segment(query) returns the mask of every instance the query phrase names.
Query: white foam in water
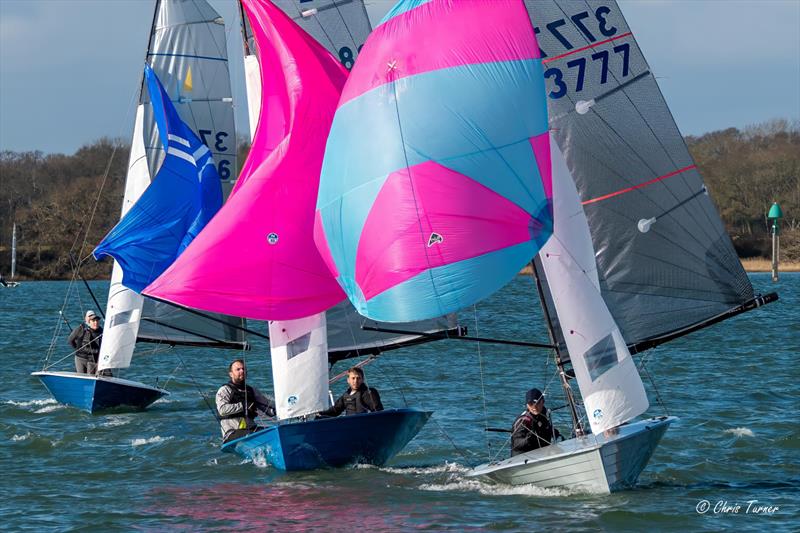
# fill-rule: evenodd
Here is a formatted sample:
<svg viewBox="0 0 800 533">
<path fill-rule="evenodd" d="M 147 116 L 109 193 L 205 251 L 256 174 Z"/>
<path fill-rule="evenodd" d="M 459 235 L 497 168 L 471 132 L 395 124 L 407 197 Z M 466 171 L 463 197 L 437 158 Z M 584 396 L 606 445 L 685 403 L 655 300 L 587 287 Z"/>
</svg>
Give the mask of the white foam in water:
<svg viewBox="0 0 800 533">
<path fill-rule="evenodd" d="M 734 435 L 738 437 L 755 437 L 754 432 L 748 428 L 744 427 L 733 428 L 724 430 L 724 433 L 729 433 Z"/>
<path fill-rule="evenodd" d="M 137 446 L 158 443 L 173 439 L 172 435 L 168 437 L 155 436 L 148 439 L 143 439 L 141 438 L 132 440 L 131 445 L 133 446 Z"/>
<path fill-rule="evenodd" d="M 13 435 L 12 439 L 10 439 L 14 442 L 22 441 L 26 440 L 32 436 L 30 432 L 25 433 L 27 434 L 21 435 Z"/>
<path fill-rule="evenodd" d="M 250 461 L 256 466 L 260 468 L 267 468 L 270 466 L 265 456 L 261 450 L 259 450 L 252 454 L 252 456 L 247 460 L 243 461 L 242 465 L 243 464 Z"/>
<path fill-rule="evenodd" d="M 48 399 L 40 400 L 20 401 L 22 402 L 11 400 L 5 402 L 5 403 L 11 405 L 22 407 L 44 406 L 48 405 L 57 404 L 55 400 L 51 398 Z"/>
<path fill-rule="evenodd" d="M 444 465 L 440 465 L 429 467 L 407 467 L 403 468 L 391 467 L 380 468 L 381 471 L 397 474 L 424 475 L 447 473 L 465 473 L 469 471 L 469 468 L 455 463 L 446 462 Z"/>
<path fill-rule="evenodd" d="M 570 494 L 573 492 L 562 489 L 550 488 L 543 488 L 528 484 L 526 485 L 500 485 L 484 483 L 478 480 L 468 479 L 462 479 L 439 484 L 424 484 L 420 486 L 420 490 L 440 492 L 445 491 L 472 492 L 477 492 L 484 495 L 495 496 L 521 495 L 525 496 L 544 497 L 562 497 Z"/>
<path fill-rule="evenodd" d="M 110 416 L 107 421 L 101 424 L 102 427 L 116 427 L 128 424 L 133 419 L 129 416 Z"/>
<path fill-rule="evenodd" d="M 36 414 L 40 414 L 52 412 L 61 409 L 65 408 L 65 406 L 60 404 L 55 404 L 57 405 L 49 405 L 41 408 L 33 412 Z"/>
</svg>

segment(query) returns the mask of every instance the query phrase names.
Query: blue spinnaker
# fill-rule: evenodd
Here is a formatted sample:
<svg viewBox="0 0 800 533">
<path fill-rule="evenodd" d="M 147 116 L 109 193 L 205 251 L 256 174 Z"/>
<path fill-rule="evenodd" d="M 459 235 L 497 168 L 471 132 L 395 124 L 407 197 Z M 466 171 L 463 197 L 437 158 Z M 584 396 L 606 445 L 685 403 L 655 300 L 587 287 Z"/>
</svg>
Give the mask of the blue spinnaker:
<svg viewBox="0 0 800 533">
<path fill-rule="evenodd" d="M 180 118 L 166 91 L 151 68 L 145 65 L 145 76 L 162 142 L 166 142 L 166 156 L 156 176 L 140 198 L 94 250 L 93 255 L 97 260 L 107 255 L 113 257 L 123 269 L 123 285 L 139 293 L 164 271 L 181 253 L 210 220 L 222 205 L 221 183 L 210 151 L 200 139 Z"/>
</svg>

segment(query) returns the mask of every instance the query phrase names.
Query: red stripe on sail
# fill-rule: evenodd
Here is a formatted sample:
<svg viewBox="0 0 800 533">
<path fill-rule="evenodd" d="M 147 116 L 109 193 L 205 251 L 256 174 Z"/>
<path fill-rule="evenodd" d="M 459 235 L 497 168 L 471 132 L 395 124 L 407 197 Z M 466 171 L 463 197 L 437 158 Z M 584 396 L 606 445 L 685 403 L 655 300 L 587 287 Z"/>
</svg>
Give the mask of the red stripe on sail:
<svg viewBox="0 0 800 533">
<path fill-rule="evenodd" d="M 663 180 L 670 177 L 692 169 L 696 168 L 696 165 L 691 165 L 658 177 L 643 183 L 598 197 L 588 200 L 582 202 L 582 205 L 585 205 L 597 202 L 616 196 L 638 189 Z"/>
<path fill-rule="evenodd" d="M 618 36 L 602 41 L 591 44 L 578 49 L 572 50 L 563 54 L 558 55 L 551 58 L 546 58 L 542 59 L 542 63 L 548 63 L 571 55 L 579 52 L 599 46 L 625 37 L 632 35 L 631 31 Z"/>
</svg>

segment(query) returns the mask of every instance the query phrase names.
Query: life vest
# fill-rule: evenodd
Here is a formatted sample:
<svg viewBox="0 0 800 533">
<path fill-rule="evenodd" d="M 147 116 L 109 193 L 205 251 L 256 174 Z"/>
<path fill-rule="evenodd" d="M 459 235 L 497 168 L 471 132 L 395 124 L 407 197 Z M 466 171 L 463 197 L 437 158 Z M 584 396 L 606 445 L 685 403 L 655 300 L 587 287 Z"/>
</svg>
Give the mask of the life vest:
<svg viewBox="0 0 800 533">
<path fill-rule="evenodd" d="M 224 385 L 231 391 L 230 403 L 240 403 L 244 406 L 244 410 L 237 413 L 221 416 L 220 419 L 236 419 L 245 416 L 249 419 L 254 419 L 257 415 L 255 404 L 255 391 L 251 386 L 247 385 L 243 388 L 240 388 L 232 382 L 229 382 Z M 247 409 L 248 404 L 252 406 L 250 409 Z"/>
</svg>

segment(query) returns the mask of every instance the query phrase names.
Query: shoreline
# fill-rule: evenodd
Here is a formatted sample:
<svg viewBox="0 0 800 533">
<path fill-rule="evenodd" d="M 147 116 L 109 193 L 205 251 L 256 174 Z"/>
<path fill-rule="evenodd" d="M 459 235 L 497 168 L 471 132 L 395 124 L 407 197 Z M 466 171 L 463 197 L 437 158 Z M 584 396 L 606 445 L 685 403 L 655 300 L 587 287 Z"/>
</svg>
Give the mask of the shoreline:
<svg viewBox="0 0 800 533">
<path fill-rule="evenodd" d="M 742 265 L 746 272 L 751 273 L 756 273 L 771 272 L 772 266 L 770 259 L 758 258 L 746 258 L 744 259 L 740 258 Z M 779 273 L 800 272 L 800 262 L 794 261 L 785 261 L 780 263 L 779 264 L 778 269 Z M 521 270 L 519 274 L 524 274 L 528 275 L 532 274 L 532 270 L 529 264 Z"/>
<path fill-rule="evenodd" d="M 756 273 L 771 272 L 771 260 L 760 258 L 754 259 L 749 258 L 740 260 L 746 272 L 751 273 Z M 800 262 L 796 261 L 786 261 L 780 263 L 778 269 L 779 273 L 785 273 L 800 272 Z M 44 279 L 30 278 L 22 276 L 17 276 L 14 281 L 32 282 L 33 281 L 67 281 L 67 279 Z M 532 275 L 532 270 L 530 265 L 526 265 L 519 273 L 519 275 Z M 86 281 L 107 281 L 111 278 L 93 278 Z"/>
</svg>

